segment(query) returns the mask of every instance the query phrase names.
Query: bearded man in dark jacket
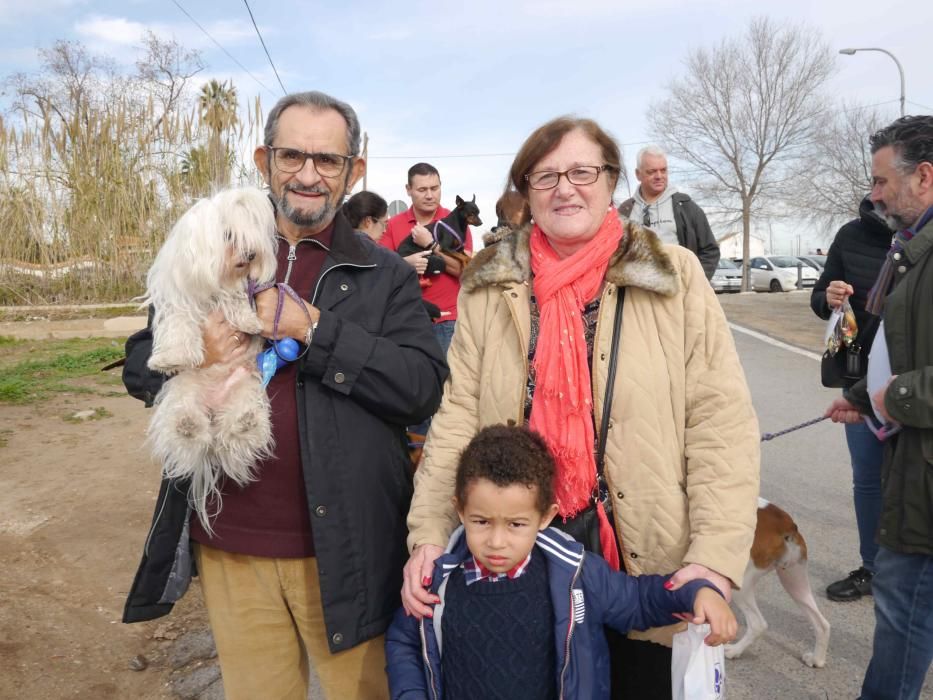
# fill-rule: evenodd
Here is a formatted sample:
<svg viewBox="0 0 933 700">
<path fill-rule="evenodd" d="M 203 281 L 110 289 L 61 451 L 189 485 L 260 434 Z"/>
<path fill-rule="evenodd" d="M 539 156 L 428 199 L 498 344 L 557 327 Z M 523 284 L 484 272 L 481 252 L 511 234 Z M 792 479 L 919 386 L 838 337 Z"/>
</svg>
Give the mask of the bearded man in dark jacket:
<svg viewBox="0 0 933 700">
<path fill-rule="evenodd" d="M 255 150 L 254 161 L 270 188 L 280 242 L 276 280 L 292 286 L 301 301 L 286 297 L 280 311 L 276 289 L 265 290 L 255 297 L 264 337 L 291 337 L 303 344 L 302 356 L 278 370 L 268 385 L 275 453 L 255 466 L 257 478 L 244 487 L 222 484 L 222 507 L 215 506 L 209 533 L 190 512 L 186 482 L 163 481 L 141 564 L 126 603 L 124 621 L 133 622 L 167 615 L 197 570 L 217 649 L 227 698 L 307 698 L 310 659 L 327 697 L 388 698 L 382 636 L 399 604 L 403 565 L 407 559 L 405 519 L 413 490 L 405 429 L 436 412 L 448 369 L 423 306 L 415 271 L 398 256 L 355 230 L 338 210 L 346 193 L 366 170 L 360 154 L 360 125 L 352 107 L 321 92 L 306 92 L 284 96 L 268 114 L 263 144 Z M 165 378 L 146 369 L 153 339 L 149 327 L 128 340 L 124 381 L 131 394 L 151 404 Z M 219 317 L 204 320 L 205 363 L 232 360 L 247 349 L 249 338 Z"/>
<path fill-rule="evenodd" d="M 821 319 L 828 320 L 832 312 L 847 298 L 855 315 L 859 331 L 857 342 L 867 350 L 877 328 L 878 318 L 865 310 L 866 299 L 877 277 L 890 246 L 893 233 L 884 220 L 876 211 L 870 197 L 866 196 L 859 206 L 859 217 L 845 224 L 837 233 L 828 252 L 825 267 L 811 294 L 810 306 Z M 846 577 L 829 585 L 826 593 L 830 600 L 842 602 L 853 601 L 870 594 L 878 547 L 875 538 L 881 511 L 881 467 L 883 460 L 883 444 L 863 422 L 845 425 L 846 440 L 853 471 L 853 496 L 862 564 Z"/>
<path fill-rule="evenodd" d="M 866 303 L 866 310 L 883 318 L 871 351 L 868 374 L 826 410 L 833 421 L 855 422 L 872 413 L 884 421 L 885 453 L 882 474 L 882 509 L 878 533 L 880 546 L 876 561 L 877 570 L 872 583 L 876 617 L 873 654 L 862 685 L 862 700 L 918 698 L 933 657 L 933 442 L 933 222 L 933 116 L 907 116 L 876 132 L 871 138 L 873 189 L 869 197 L 897 234 Z M 874 384 L 885 348 L 890 365 L 887 381 Z"/>
</svg>

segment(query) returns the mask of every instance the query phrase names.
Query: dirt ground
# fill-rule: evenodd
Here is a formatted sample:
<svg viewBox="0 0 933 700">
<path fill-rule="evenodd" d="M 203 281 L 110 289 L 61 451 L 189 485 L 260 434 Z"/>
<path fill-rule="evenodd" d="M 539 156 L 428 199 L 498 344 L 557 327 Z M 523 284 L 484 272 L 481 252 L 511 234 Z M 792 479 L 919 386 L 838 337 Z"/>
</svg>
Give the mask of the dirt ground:
<svg viewBox="0 0 933 700">
<path fill-rule="evenodd" d="M 196 586 L 170 616 L 154 622 L 129 625 L 120 623 L 123 603 L 143 546 L 159 483 L 158 468 L 151 463 L 142 443 L 147 417 L 142 403 L 127 397 L 106 397 L 75 394 L 24 407 L 0 405 L 0 623 L 0 698 L 160 699 L 173 697 L 167 653 L 174 638 L 205 626 L 205 618 Z M 100 419 L 74 423 L 64 419 L 79 411 L 100 408 L 111 414 Z M 140 654 L 148 660 L 148 667 L 141 671 L 130 670 L 131 661 Z"/>
<path fill-rule="evenodd" d="M 127 626 L 120 622 L 124 600 L 146 537 L 159 482 L 159 473 L 142 443 L 148 415 L 142 403 L 125 396 L 67 394 L 29 406 L 0 406 L 0 698 L 162 699 L 175 697 L 170 683 L 179 676 L 172 663 L 173 640 L 206 627 L 206 619 L 196 584 L 168 618 Z M 730 321 L 818 352 L 824 325 L 808 309 L 809 293 L 735 295 L 720 297 Z M 80 422 L 64 420 L 79 411 L 97 411 L 101 417 Z M 147 668 L 135 671 L 130 666 L 138 655 L 145 657 Z"/>
</svg>

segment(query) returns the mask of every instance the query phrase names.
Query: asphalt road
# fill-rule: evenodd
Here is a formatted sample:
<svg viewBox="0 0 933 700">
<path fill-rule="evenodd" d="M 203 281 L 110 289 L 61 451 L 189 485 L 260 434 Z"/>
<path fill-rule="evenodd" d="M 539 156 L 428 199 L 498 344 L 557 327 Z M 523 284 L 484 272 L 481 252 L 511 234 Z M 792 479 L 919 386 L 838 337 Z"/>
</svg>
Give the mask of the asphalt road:
<svg viewBox="0 0 933 700">
<path fill-rule="evenodd" d="M 726 661 L 727 698 L 755 700 L 856 699 L 870 657 L 874 617 L 871 597 L 847 604 L 828 601 L 824 587 L 860 565 L 851 493 L 851 470 L 842 427 L 826 421 L 762 443 L 761 496 L 790 512 L 808 543 L 810 580 L 819 608 L 832 625 L 826 668 L 810 669 L 799 658 L 813 643 L 813 632 L 806 618 L 780 586 L 776 576 L 770 575 L 759 584 L 757 599 L 770 628 L 740 659 Z M 821 415 L 838 390 L 823 389 L 819 381 L 819 365 L 815 354 L 773 344 L 734 329 L 734 337 L 746 373 L 762 433 L 773 433 Z M 929 673 L 921 698 L 933 699 L 933 673 Z"/>
</svg>

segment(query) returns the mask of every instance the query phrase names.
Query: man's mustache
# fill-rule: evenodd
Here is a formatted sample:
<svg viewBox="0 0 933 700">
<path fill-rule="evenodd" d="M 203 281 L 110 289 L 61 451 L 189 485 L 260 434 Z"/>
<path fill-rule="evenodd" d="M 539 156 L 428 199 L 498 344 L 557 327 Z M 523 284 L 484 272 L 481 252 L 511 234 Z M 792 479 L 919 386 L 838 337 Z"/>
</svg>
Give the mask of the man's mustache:
<svg viewBox="0 0 933 700">
<path fill-rule="evenodd" d="M 326 195 L 330 192 L 325 188 L 315 186 L 307 187 L 296 185 L 288 185 L 284 188 L 286 192 L 293 191 L 308 194 L 317 194 Z"/>
</svg>

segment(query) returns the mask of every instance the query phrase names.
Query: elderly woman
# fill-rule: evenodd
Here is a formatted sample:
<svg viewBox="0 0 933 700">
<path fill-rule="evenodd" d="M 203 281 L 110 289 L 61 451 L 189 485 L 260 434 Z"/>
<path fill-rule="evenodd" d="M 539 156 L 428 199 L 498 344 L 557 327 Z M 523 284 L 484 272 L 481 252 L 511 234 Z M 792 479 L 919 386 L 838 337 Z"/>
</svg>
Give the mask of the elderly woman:
<svg viewBox="0 0 933 700">
<path fill-rule="evenodd" d="M 430 615 L 432 562 L 440 554 L 457 519 L 451 501 L 457 457 L 470 438 L 487 424 L 526 422 L 544 437 L 558 461 L 556 525 L 575 532 L 575 520 L 594 516 L 590 504 L 598 499 L 599 553 L 634 574 L 675 572 L 674 588 L 694 578 L 708 578 L 728 594 L 741 580 L 754 534 L 759 471 L 758 426 L 740 363 L 723 313 L 694 253 L 661 243 L 652 232 L 618 217 L 611 201 L 622 168 L 619 146 L 594 121 L 563 117 L 541 126 L 525 141 L 510 170 L 511 185 L 527 199 L 534 221 L 476 256 L 462 277 L 458 327 L 448 355 L 451 373 L 415 479 L 415 493 L 408 518 L 412 555 L 405 569 L 403 603 L 411 615 Z M 670 644 L 676 625 L 611 640 L 613 697 L 670 698 Z M 609 377 L 614 377 L 608 413 L 603 413 Z M 598 447 L 600 432 L 604 432 L 604 459 L 597 460 Z M 620 325 L 615 322 L 616 307 L 622 303 Z M 597 461 L 604 463 L 602 477 L 597 481 Z"/>
</svg>

